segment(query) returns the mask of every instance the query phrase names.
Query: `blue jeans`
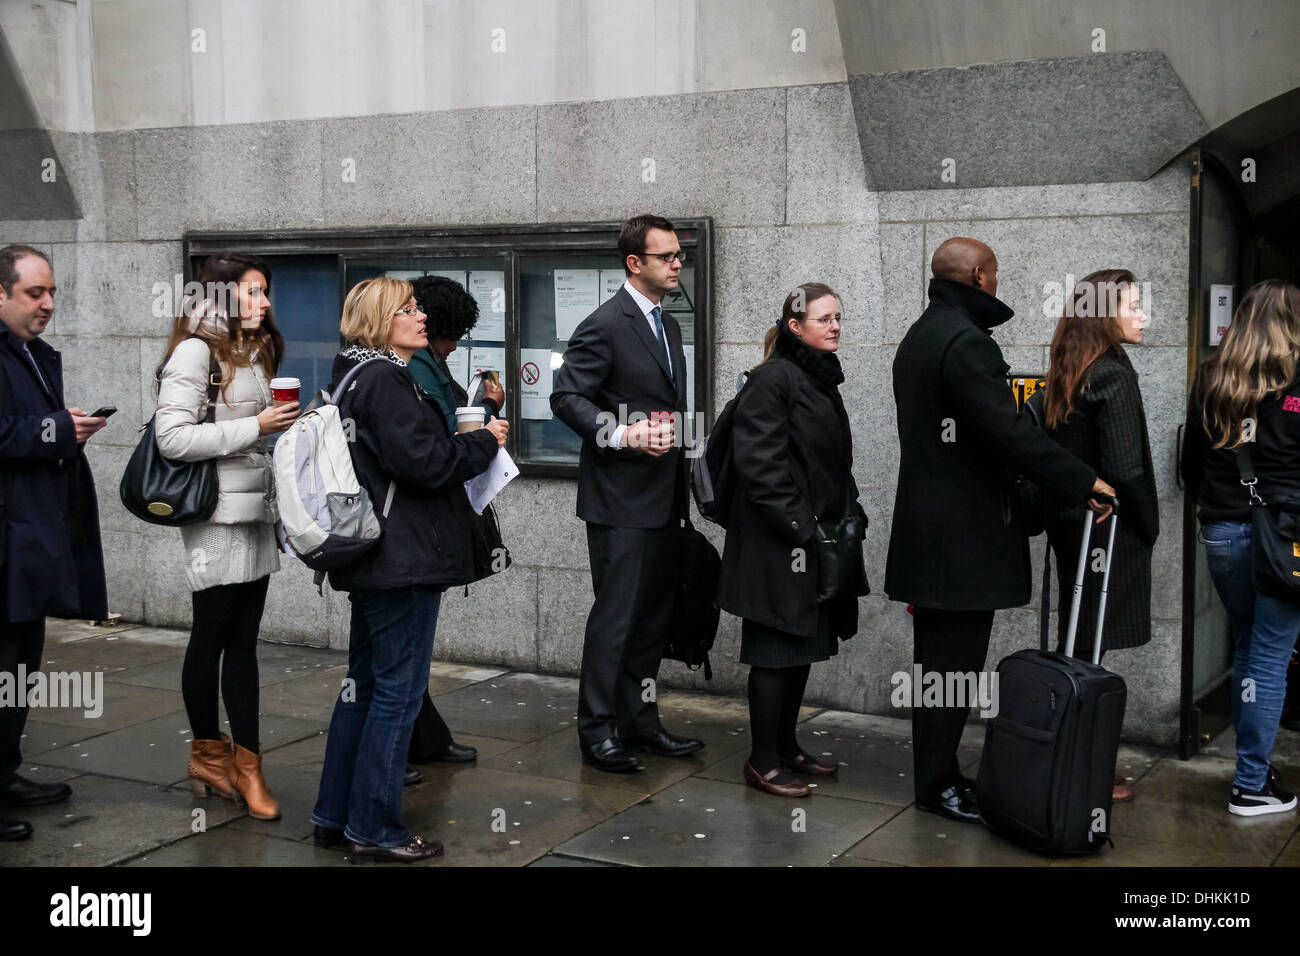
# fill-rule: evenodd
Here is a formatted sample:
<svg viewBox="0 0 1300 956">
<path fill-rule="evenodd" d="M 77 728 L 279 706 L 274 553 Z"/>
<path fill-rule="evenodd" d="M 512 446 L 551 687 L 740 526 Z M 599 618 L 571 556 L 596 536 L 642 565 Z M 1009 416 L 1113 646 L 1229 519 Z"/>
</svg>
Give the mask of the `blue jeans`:
<svg viewBox="0 0 1300 956">
<path fill-rule="evenodd" d="M 399 848 L 412 839 L 401 819 L 401 792 L 412 728 L 428 685 L 433 643 L 442 591 L 424 588 L 352 592 L 352 606 L 348 679 L 355 684 L 346 685 L 335 705 L 331 721 L 317 804 L 311 817 L 314 824 L 344 831 L 345 836 L 357 844 Z"/>
<path fill-rule="evenodd" d="M 1234 638 L 1232 713 L 1237 745 L 1237 761 L 1234 784 L 1244 789 L 1259 790 L 1265 787 L 1270 758 L 1285 699 L 1287 666 L 1300 631 L 1300 607 L 1257 592 L 1251 582 L 1251 555 L 1252 525 L 1240 522 L 1206 522 L 1201 531 L 1211 578 L 1226 610 Z"/>
</svg>

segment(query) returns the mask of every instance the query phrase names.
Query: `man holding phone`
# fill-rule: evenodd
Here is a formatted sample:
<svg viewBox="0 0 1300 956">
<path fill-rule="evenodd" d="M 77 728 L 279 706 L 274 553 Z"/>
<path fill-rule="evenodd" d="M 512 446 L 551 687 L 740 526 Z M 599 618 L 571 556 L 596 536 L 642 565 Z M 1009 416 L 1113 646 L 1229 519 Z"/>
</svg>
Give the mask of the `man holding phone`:
<svg viewBox="0 0 1300 956">
<path fill-rule="evenodd" d="M 64 406 L 61 354 L 40 339 L 53 314 L 56 288 L 52 267 L 44 253 L 26 245 L 0 247 L 0 670 L 16 682 L 20 664 L 29 676 L 39 669 L 43 649 L 46 615 L 99 620 L 107 616 L 106 586 L 93 478 L 80 446 L 106 424 L 106 418 Z M 40 784 L 17 775 L 21 762 L 20 742 L 27 715 L 25 686 L 20 688 L 15 707 L 0 705 L 0 811 L 7 807 L 37 806 L 65 800 L 72 792 L 66 783 Z M 25 839 L 33 830 L 27 822 L 0 818 L 0 841 Z"/>
</svg>

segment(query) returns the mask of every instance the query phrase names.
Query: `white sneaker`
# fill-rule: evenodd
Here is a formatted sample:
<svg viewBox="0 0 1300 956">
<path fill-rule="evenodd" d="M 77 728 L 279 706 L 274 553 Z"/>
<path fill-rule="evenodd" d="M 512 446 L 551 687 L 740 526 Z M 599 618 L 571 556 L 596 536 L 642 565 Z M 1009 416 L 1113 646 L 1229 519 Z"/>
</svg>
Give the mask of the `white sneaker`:
<svg viewBox="0 0 1300 956">
<path fill-rule="evenodd" d="M 1291 793 L 1276 787 L 1270 775 L 1264 788 L 1258 791 L 1252 791 L 1233 786 L 1228 811 L 1237 815 L 1249 816 L 1290 811 L 1297 807 L 1297 797 Z"/>
</svg>

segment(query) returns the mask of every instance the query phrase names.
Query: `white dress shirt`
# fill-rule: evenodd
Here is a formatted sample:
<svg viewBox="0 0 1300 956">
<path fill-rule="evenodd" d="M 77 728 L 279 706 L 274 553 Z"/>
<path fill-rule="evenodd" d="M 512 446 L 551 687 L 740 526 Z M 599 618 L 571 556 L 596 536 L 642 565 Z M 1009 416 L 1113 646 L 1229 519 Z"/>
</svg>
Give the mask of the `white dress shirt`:
<svg viewBox="0 0 1300 956">
<path fill-rule="evenodd" d="M 662 322 L 662 303 L 653 302 L 632 285 L 629 280 L 625 280 L 623 287 L 632 297 L 642 312 L 649 325 L 652 336 L 658 341 L 658 334 L 652 314 L 652 310 L 658 306 L 661 310 L 661 324 Z M 619 424 L 611 437 L 612 448 L 622 449 L 622 438 L 628 426 L 624 424 Z M 667 347 L 666 327 L 664 333 L 665 350 L 668 354 L 668 360 L 670 375 L 672 371 L 671 351 Z"/>
</svg>

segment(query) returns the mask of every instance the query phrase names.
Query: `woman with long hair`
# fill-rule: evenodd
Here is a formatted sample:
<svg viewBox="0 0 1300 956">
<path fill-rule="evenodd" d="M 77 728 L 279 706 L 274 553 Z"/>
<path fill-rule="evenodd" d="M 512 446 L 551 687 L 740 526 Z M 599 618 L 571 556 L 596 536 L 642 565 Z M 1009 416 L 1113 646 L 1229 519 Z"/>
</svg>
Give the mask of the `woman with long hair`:
<svg viewBox="0 0 1300 956">
<path fill-rule="evenodd" d="M 850 422 L 838 389 L 845 378 L 837 356 L 842 320 L 839 296 L 823 283 L 804 283 L 786 297 L 772 337 L 772 353 L 752 371 L 737 399 L 731 434 L 738 488 L 729 505 L 717 606 L 742 618 L 741 662 L 750 665 L 748 688 L 752 749 L 742 775 L 752 787 L 774 795 L 799 798 L 812 792 L 801 777 L 834 775 L 839 767 L 803 750 L 796 736 L 798 715 L 812 664 L 837 655 L 839 642 L 857 633 L 858 605 L 853 593 L 818 603 L 817 522 L 832 525 L 852 509 L 862 511 L 852 473 L 852 438 Z"/>
<path fill-rule="evenodd" d="M 1031 399 L 1049 436 L 1092 467 L 1100 478 L 1115 488 L 1122 517 L 1116 529 L 1113 565 L 1118 572 L 1111 579 L 1101 651 L 1142 646 L 1150 641 L 1151 553 L 1159 533 L 1158 501 L 1144 409 L 1137 376 L 1123 346 L 1140 344 L 1147 319 L 1140 306 L 1140 288 L 1133 274 L 1124 268 L 1094 272 L 1076 283 L 1052 340 L 1045 387 Z M 1070 594 L 1076 577 L 1083 510 L 1048 505 L 1046 516 L 1047 536 L 1056 560 L 1059 595 Z M 1083 591 L 1074 654 L 1091 660 L 1100 593 L 1100 573 L 1094 570 Z M 1116 777 L 1113 800 L 1131 800 L 1134 794 L 1122 778 Z M 1058 614 L 1058 651 L 1064 651 L 1068 617 Z"/>
<path fill-rule="evenodd" d="M 159 453 L 170 459 L 188 461 L 215 459 L 219 490 L 217 509 L 207 521 L 181 527 L 187 583 L 192 593 L 193 622 L 182 671 L 182 692 L 193 736 L 187 775 L 196 793 L 205 795 L 212 789 L 231 800 L 239 793 L 256 819 L 278 819 L 280 812 L 262 774 L 259 735 L 259 680 L 256 644 L 271 572 L 279 569 L 275 524 L 278 518 L 271 461 L 263 439 L 288 427 L 297 416 L 297 403 L 273 406 L 269 386 L 283 358 L 284 342 L 273 321 L 267 296 L 271 269 L 260 258 L 224 253 L 205 260 L 196 279 L 204 291 L 186 300 L 174 324 L 160 369 L 155 429 Z M 230 737 L 219 731 L 218 684 L 231 729 Z M 209 382 L 221 382 L 212 408 L 208 404 Z"/>
<path fill-rule="evenodd" d="M 1286 670 L 1300 630 L 1300 606 L 1260 592 L 1252 583 L 1251 490 L 1244 486 L 1237 464 L 1237 450 L 1246 447 L 1258 482 L 1253 491 L 1271 505 L 1289 499 L 1294 509 L 1300 500 L 1300 387 L 1296 356 L 1300 345 L 1300 288 L 1290 283 L 1269 280 L 1256 284 L 1243 297 L 1215 354 L 1201 366 L 1189 397 L 1181 468 L 1187 492 L 1197 503 L 1209 572 L 1227 613 L 1234 639 L 1232 714 L 1237 746 L 1236 768 L 1230 792 L 1229 813 L 1246 816 L 1285 812 L 1297 807 L 1296 795 L 1281 788 L 1270 759 L 1286 693 Z"/>
</svg>

